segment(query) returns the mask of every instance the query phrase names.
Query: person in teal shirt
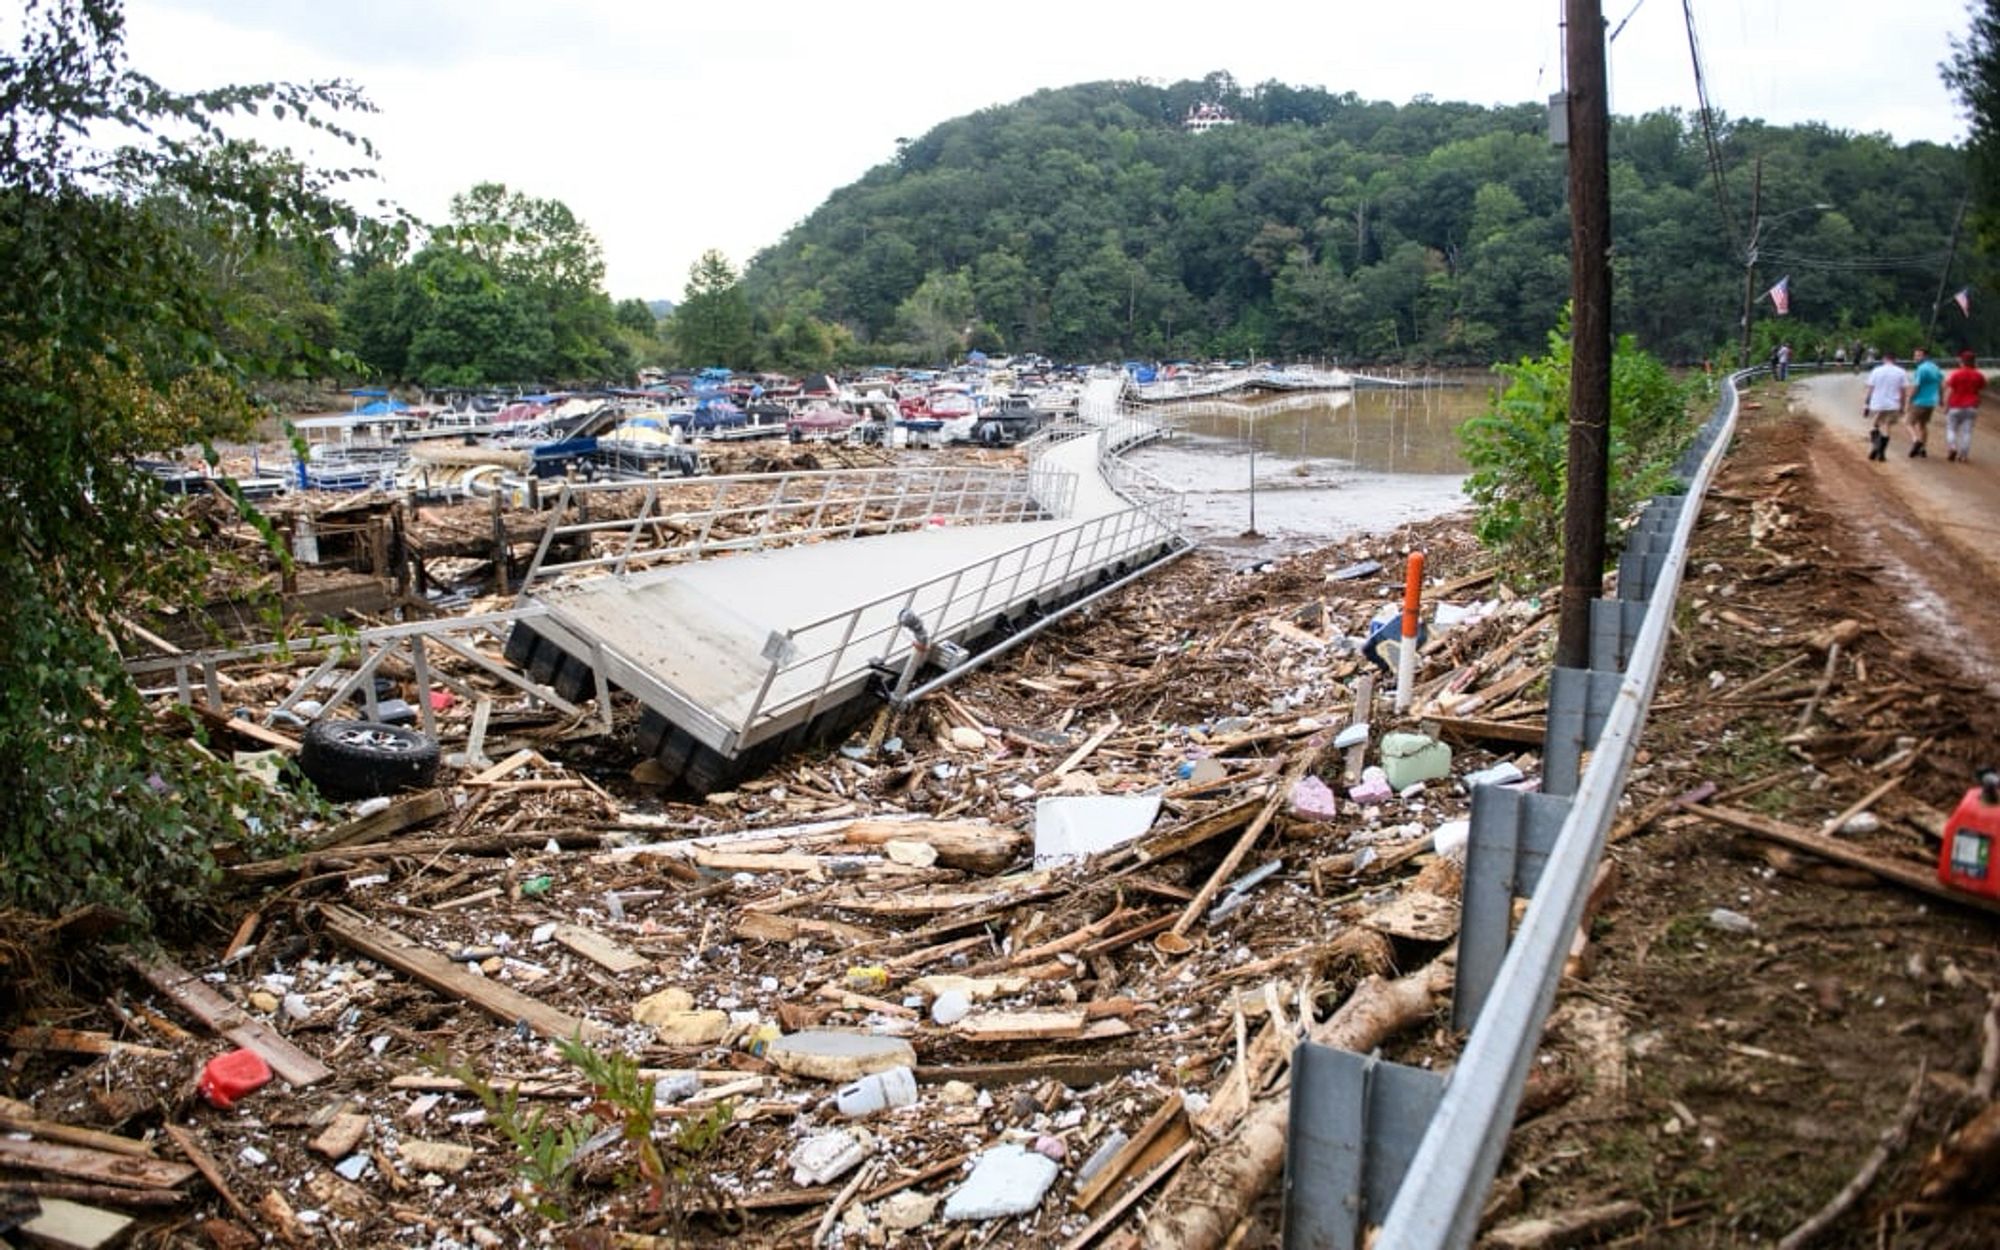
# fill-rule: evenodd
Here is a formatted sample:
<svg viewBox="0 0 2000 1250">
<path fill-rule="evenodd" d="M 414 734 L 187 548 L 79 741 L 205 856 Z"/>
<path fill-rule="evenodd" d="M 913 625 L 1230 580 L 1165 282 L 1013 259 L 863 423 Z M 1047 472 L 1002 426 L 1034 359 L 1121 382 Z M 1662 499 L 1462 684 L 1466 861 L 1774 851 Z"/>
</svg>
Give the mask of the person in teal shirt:
<svg viewBox="0 0 2000 1250">
<path fill-rule="evenodd" d="M 1909 456 L 1913 458 L 1927 458 L 1926 443 L 1930 419 L 1940 401 L 1944 375 L 1940 367 L 1928 357 L 1928 348 L 1919 347 L 1915 350 L 1911 381 L 1912 387 L 1906 425 L 1912 440 Z"/>
</svg>

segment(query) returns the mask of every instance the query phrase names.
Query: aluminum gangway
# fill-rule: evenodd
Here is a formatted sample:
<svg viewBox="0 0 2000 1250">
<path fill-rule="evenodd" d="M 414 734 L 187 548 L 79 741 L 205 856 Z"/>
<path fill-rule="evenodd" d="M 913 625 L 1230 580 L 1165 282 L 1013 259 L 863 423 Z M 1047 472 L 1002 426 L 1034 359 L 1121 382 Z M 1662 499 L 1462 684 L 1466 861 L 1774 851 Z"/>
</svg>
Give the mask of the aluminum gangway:
<svg viewBox="0 0 2000 1250">
<path fill-rule="evenodd" d="M 1011 490 L 982 480 L 979 506 L 967 510 L 935 491 L 902 491 L 893 509 L 878 486 L 876 505 L 842 537 L 779 547 L 739 547 L 725 558 L 656 562 L 650 568 L 602 554 L 575 563 L 610 567 L 609 573 L 533 588 L 522 601 L 536 610 L 510 636 L 507 654 L 537 677 L 578 698 L 607 684 L 627 691 L 643 705 L 639 747 L 694 789 L 719 785 L 818 732 L 844 726 L 881 703 L 870 692 L 902 698 L 969 669 L 1049 620 L 1188 550 L 1179 492 L 1118 459 L 1120 451 L 1160 435 L 1166 427 L 1124 409 L 1123 373 L 1092 378 L 1074 416 L 1029 441 L 1030 468 Z M 792 502 L 805 506 L 819 486 L 810 484 Z"/>
</svg>

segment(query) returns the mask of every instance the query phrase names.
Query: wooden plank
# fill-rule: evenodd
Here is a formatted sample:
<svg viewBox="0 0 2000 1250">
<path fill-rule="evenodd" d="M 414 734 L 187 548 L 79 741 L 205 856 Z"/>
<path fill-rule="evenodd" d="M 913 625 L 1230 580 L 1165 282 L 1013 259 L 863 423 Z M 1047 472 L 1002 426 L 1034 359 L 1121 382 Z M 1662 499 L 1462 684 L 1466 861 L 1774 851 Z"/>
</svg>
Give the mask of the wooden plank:
<svg viewBox="0 0 2000 1250">
<path fill-rule="evenodd" d="M 652 961 L 621 945 L 604 935 L 583 926 L 572 924 L 559 924 L 552 935 L 555 941 L 613 973 L 622 973 L 652 967 Z"/>
<path fill-rule="evenodd" d="M 526 766 L 537 758 L 537 753 L 532 748 L 522 748 L 491 767 L 463 781 L 465 786 L 481 786 L 490 785 L 507 777 Z"/>
<path fill-rule="evenodd" d="M 299 739 L 250 721 L 228 716 L 197 704 L 190 708 L 210 729 L 233 734 L 240 738 L 266 748 L 279 750 L 291 754 L 297 754 L 301 745 Z"/>
<path fill-rule="evenodd" d="M 195 1169 L 186 1164 L 45 1142 L 0 1138 L 0 1166 L 72 1177 L 92 1182 L 146 1189 L 173 1189 L 195 1176 Z"/>
<path fill-rule="evenodd" d="M 697 865 L 718 871 L 737 872 L 794 872 L 805 873 L 817 878 L 823 875 L 823 860 L 816 855 L 793 853 L 763 853 L 711 850 L 695 848 L 692 858 Z"/>
<path fill-rule="evenodd" d="M 116 1244 L 123 1239 L 134 1221 L 129 1216 L 57 1198 L 39 1198 L 41 1212 L 33 1219 L 19 1226 L 18 1233 L 27 1245 L 55 1250 L 99 1250 Z"/>
<path fill-rule="evenodd" d="M 800 918 L 758 912 L 746 911 L 739 916 L 733 930 L 734 936 L 746 940 L 785 943 L 804 937 L 817 937 L 852 944 L 860 944 L 883 940 L 884 934 L 879 931 L 840 922 Z"/>
<path fill-rule="evenodd" d="M 124 959 L 153 987 L 206 1026 L 244 1049 L 256 1052 L 281 1079 L 298 1086 L 313 1084 L 333 1076 L 332 1070 L 315 1057 L 303 1051 L 266 1024 L 250 1017 L 190 972 L 164 960 L 155 961 L 131 952 Z"/>
<path fill-rule="evenodd" d="M 1184 1100 L 1179 1091 L 1170 1095 L 1138 1131 L 1128 1141 L 1125 1147 L 1105 1165 L 1091 1181 L 1071 1199 L 1075 1210 L 1084 1211 L 1093 1206 L 1131 1170 L 1132 1166 L 1183 1110 Z"/>
<path fill-rule="evenodd" d="M 1195 1148 L 1194 1141 L 1186 1141 L 1142 1177 L 1100 1215 L 1063 1245 L 1063 1250 L 1082 1250 L 1119 1220 L 1147 1193 L 1191 1154 Z"/>
<path fill-rule="evenodd" d="M 1681 805 L 1686 811 L 1819 856 L 1838 864 L 1861 869 L 1900 886 L 1993 914 L 2000 914 L 2000 899 L 1991 899 L 1948 887 L 1937 879 L 1936 872 L 1877 858 L 1838 840 L 1748 812 L 1691 803 Z"/>
<path fill-rule="evenodd" d="M 1435 716 L 1430 718 L 1436 723 L 1442 736 L 1455 739 L 1462 742 L 1493 741 L 1527 744 L 1542 744 L 1546 735 L 1546 724 L 1536 721 L 1505 721 L 1453 716 Z"/>
<path fill-rule="evenodd" d="M 213 1159 L 199 1145 L 188 1130 L 168 1122 L 162 1126 L 164 1131 L 203 1177 L 238 1217 L 248 1223 L 253 1222 L 247 1209 L 230 1187 Z"/>
<path fill-rule="evenodd" d="M 1085 1011 L 1020 1011 L 986 1013 L 965 1018 L 953 1027 L 954 1032 L 968 1042 L 982 1043 L 1027 1040 L 1073 1040 L 1082 1036 L 1089 1021 Z"/>
<path fill-rule="evenodd" d="M 311 849 L 318 850 L 361 845 L 377 841 L 443 815 L 450 810 L 451 800 L 443 790 L 432 790 L 397 800 L 384 810 L 338 825 L 313 843 Z"/>
<path fill-rule="evenodd" d="M 523 1022 L 540 1036 L 553 1040 L 577 1037 L 592 1041 L 604 1035 L 602 1027 L 568 1014 L 498 982 L 469 973 L 440 954 L 422 947 L 403 935 L 373 922 L 351 909 L 338 905 L 322 905 L 318 909 L 331 934 L 353 950 L 399 971 L 443 993 L 469 1003 L 508 1024 Z"/>
<path fill-rule="evenodd" d="M 1041 1059 L 1026 1062 L 936 1065 L 919 1065 L 914 1072 L 921 1083 L 932 1084 L 956 1080 L 987 1089 L 1020 1083 L 1056 1080 L 1075 1088 L 1099 1084 L 1147 1067 L 1150 1061 L 1137 1055 L 1109 1055 L 1090 1059 L 1071 1058 Z"/>
<path fill-rule="evenodd" d="M 154 1149 L 150 1143 L 96 1130 L 49 1121 L 26 1115 L 13 1114 L 10 1108 L 8 1113 L 0 1114 L 0 1132 L 27 1134 L 42 1140 L 137 1157 L 153 1157 Z"/>
<path fill-rule="evenodd" d="M 17 1050 L 50 1051 L 106 1056 L 113 1055 L 128 1055 L 140 1057 L 172 1057 L 174 1052 L 144 1045 L 118 1041 L 103 1033 L 50 1027 L 21 1026 L 7 1034 L 7 1045 Z"/>
</svg>

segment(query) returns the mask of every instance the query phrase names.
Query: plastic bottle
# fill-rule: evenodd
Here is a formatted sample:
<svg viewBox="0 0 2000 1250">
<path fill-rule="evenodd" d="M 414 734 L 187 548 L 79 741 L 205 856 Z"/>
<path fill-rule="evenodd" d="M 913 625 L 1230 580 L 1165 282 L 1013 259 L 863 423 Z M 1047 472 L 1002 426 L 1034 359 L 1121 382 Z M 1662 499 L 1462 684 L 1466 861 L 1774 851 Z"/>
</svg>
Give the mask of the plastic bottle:
<svg viewBox="0 0 2000 1250">
<path fill-rule="evenodd" d="M 856 965 L 847 970 L 845 980 L 849 989 L 859 991 L 877 991 L 887 987 L 889 980 L 888 970 L 880 965 Z"/>
<path fill-rule="evenodd" d="M 888 1107 L 901 1107 L 913 1104 L 917 1098 L 917 1085 L 912 1071 L 906 1066 L 898 1066 L 882 1072 L 868 1075 L 840 1088 L 836 1094 L 836 1103 L 841 1114 L 851 1118 L 861 1118 Z"/>
</svg>

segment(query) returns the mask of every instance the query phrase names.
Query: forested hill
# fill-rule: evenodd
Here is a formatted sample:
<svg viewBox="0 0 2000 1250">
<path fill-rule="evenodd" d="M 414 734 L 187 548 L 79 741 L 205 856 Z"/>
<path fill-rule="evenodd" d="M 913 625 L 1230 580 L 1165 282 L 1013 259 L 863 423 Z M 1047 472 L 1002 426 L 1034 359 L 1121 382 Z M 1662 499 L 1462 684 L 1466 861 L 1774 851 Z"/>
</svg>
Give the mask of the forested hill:
<svg viewBox="0 0 2000 1250">
<path fill-rule="evenodd" d="M 1272 83 L 1246 90 L 1217 74 L 1168 87 L 1111 81 L 1051 90 L 938 125 L 829 200 L 747 268 L 743 287 L 770 333 L 808 321 L 845 324 L 862 343 L 902 346 L 912 358 L 940 358 L 966 346 L 1044 352 L 1062 358 L 1277 354 L 1483 363 L 1539 349 L 1568 294 L 1564 151 L 1550 145 L 1541 104 L 1493 108 L 1421 98 L 1402 106 Z M 1723 121 L 1714 137 L 1725 188 L 1714 187 L 1705 135 L 1696 120 L 1673 112 L 1614 119 L 1615 325 L 1665 357 L 1694 361 L 1737 339 L 1754 163 L 1762 157 L 1759 292 L 1789 273 L 1794 317 L 1783 330 L 1860 335 L 1885 317 L 1907 332 L 1930 318 L 1965 182 L 1959 149 L 1831 130 Z M 1191 134 L 1182 121 L 1196 105 L 1221 105 L 1237 122 Z M 1961 248 L 1951 290 L 1968 280 Z"/>
</svg>

